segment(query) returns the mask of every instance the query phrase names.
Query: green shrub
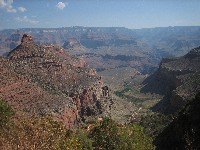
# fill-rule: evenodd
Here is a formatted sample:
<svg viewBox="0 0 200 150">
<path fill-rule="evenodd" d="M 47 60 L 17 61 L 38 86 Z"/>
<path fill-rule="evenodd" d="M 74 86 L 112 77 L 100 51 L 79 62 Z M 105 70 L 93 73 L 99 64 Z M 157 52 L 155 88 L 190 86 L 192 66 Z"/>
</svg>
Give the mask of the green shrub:
<svg viewBox="0 0 200 150">
<path fill-rule="evenodd" d="M 137 125 L 129 126 L 119 125 L 117 124 L 113 121 L 111 119 L 105 118 L 101 124 L 96 126 L 90 131 L 89 137 L 93 140 L 93 146 L 98 150 L 100 149 L 105 150 L 149 150 L 154 149 L 154 146 L 152 144 L 152 139 L 143 133 L 143 128 Z"/>
<path fill-rule="evenodd" d="M 145 134 L 142 127 L 141 127 L 137 125 L 134 125 L 130 126 L 125 126 L 120 128 L 119 130 L 120 142 L 118 143 L 119 147 L 118 149 L 123 150 L 150 150 L 154 149 L 154 146 L 152 144 L 152 139 Z"/>
<path fill-rule="evenodd" d="M 88 138 L 88 133 L 83 129 L 77 129 L 76 131 L 66 130 L 65 137 L 62 141 L 60 147 L 61 150 L 93 150 L 92 141 L 92 140 Z"/>
<path fill-rule="evenodd" d="M 107 118 L 105 118 L 101 124 L 94 127 L 91 131 L 89 135 L 90 138 L 93 139 L 93 145 L 95 148 L 96 149 L 103 149 L 112 150 L 117 149 L 117 144 L 119 141 L 120 140 L 117 134 L 118 134 L 118 129 L 117 124 L 113 121 Z"/>
<path fill-rule="evenodd" d="M 1 128 L 7 124 L 8 123 L 11 116 L 14 115 L 14 111 L 12 110 L 10 106 L 7 105 L 7 103 L 0 99 L 0 126 Z"/>
</svg>

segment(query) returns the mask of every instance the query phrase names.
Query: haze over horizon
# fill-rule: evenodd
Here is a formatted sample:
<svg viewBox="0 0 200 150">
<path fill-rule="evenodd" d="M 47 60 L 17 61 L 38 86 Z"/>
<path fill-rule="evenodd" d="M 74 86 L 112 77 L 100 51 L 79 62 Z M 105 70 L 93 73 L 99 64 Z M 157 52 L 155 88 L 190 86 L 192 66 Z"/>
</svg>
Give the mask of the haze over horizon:
<svg viewBox="0 0 200 150">
<path fill-rule="evenodd" d="M 180 26 L 200 26 L 200 1 L 196 0 L 165 0 L 161 1 L 157 0 L 124 0 L 126 1 L 118 0 L 108 0 L 110 1 L 102 0 L 43 0 L 41 1 L 37 0 L 33 1 L 29 0 L 0 0 L 0 30 L 6 29 L 29 28 L 50 28 L 67 27 L 74 26 L 97 27 L 124 27 L 132 29 L 147 28 L 157 27 Z"/>
</svg>

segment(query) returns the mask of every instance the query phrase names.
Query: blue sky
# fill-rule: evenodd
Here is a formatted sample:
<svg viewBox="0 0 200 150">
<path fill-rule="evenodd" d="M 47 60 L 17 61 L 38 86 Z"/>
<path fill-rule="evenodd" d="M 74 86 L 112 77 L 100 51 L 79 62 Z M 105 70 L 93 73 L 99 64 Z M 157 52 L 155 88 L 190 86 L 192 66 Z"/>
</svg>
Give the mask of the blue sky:
<svg viewBox="0 0 200 150">
<path fill-rule="evenodd" d="M 174 26 L 200 26 L 200 0 L 0 0 L 0 30 L 4 29 L 13 28 L 31 28 L 40 27 L 44 28 L 48 27 L 52 28 L 59 27 L 82 26 L 94 27 L 125 27 L 134 29 L 143 28 L 159 27 Z"/>
</svg>

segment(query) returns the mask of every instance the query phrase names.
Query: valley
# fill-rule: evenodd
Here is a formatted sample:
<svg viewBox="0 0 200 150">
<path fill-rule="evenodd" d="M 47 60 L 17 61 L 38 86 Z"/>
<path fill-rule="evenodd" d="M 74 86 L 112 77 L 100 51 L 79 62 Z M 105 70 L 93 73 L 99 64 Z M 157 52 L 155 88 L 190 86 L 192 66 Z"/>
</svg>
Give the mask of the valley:
<svg viewBox="0 0 200 150">
<path fill-rule="evenodd" d="M 84 135 L 87 140 L 94 140 L 99 127 L 104 128 L 103 124 L 115 126 L 120 135 L 128 128 L 133 125 L 135 130 L 137 130 L 137 125 L 145 128 L 139 134 L 143 134 L 147 135 L 147 141 L 154 141 L 158 147 L 162 147 L 162 141 L 156 140 L 160 135 L 165 134 L 165 127 L 173 128 L 174 118 L 178 117 L 177 113 L 189 105 L 200 91 L 200 69 L 199 65 L 200 57 L 200 33 L 200 27 L 173 27 L 131 30 L 126 28 L 104 27 L 70 27 L 66 28 L 45 29 L 41 28 L 29 28 L 14 30 L 12 29 L 0 31 L 0 52 L 2 56 L 0 58 L 0 97 L 15 113 L 11 120 L 11 124 L 18 124 L 22 125 L 28 118 L 41 119 L 47 123 L 53 121 L 61 123 L 61 126 L 52 127 L 52 130 L 68 129 L 72 131 L 74 138 L 80 138 L 76 131 L 78 129 L 88 130 Z M 17 130 L 15 127 L 10 127 L 9 132 Z M 19 134 L 23 133 L 25 129 L 22 127 Z M 31 129 L 33 125 L 26 123 Z M 95 133 L 95 136 L 91 138 L 90 135 Z M 151 149 L 156 148 L 150 144 Z M 1 107 L 5 107 L 3 102 Z M 61 136 L 59 140 L 64 139 Z M 78 141 L 83 143 L 82 139 Z M 40 123 L 36 126 L 40 127 Z M 10 142 L 5 140 L 7 144 Z"/>
</svg>

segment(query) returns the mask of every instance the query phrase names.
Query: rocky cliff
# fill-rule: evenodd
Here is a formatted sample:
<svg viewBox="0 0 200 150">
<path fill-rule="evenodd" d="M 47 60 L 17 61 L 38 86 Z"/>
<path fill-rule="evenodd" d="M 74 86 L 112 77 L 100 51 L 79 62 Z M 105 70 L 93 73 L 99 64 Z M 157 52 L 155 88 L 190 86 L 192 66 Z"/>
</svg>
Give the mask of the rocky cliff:
<svg viewBox="0 0 200 150">
<path fill-rule="evenodd" d="M 21 41 L 21 44 L 11 51 L 6 58 L 0 58 L 1 63 L 0 72 L 0 96 L 12 106 L 14 110 L 39 115 L 52 115 L 56 120 L 61 121 L 68 127 L 72 127 L 85 120 L 86 117 L 99 115 L 104 112 L 104 106 L 107 103 L 101 101 L 100 97 L 102 93 L 102 88 L 103 84 L 100 78 L 93 69 L 88 68 L 84 60 L 74 57 L 63 51 L 63 49 L 54 45 L 38 45 L 34 43 L 33 39 L 30 35 L 24 34 Z"/>
<path fill-rule="evenodd" d="M 200 90 L 200 64 L 199 66 L 200 60 L 200 47 L 196 47 L 198 48 L 193 49 L 187 54 L 181 57 L 175 58 L 164 58 L 161 62 L 159 68 L 154 74 L 150 76 L 143 82 L 144 86 L 141 90 L 143 92 L 148 92 L 157 93 L 165 96 L 164 97 L 154 108 L 156 110 L 162 111 L 167 113 L 171 113 L 179 109 L 186 104 L 188 100 L 194 98 L 194 97 Z"/>
</svg>

